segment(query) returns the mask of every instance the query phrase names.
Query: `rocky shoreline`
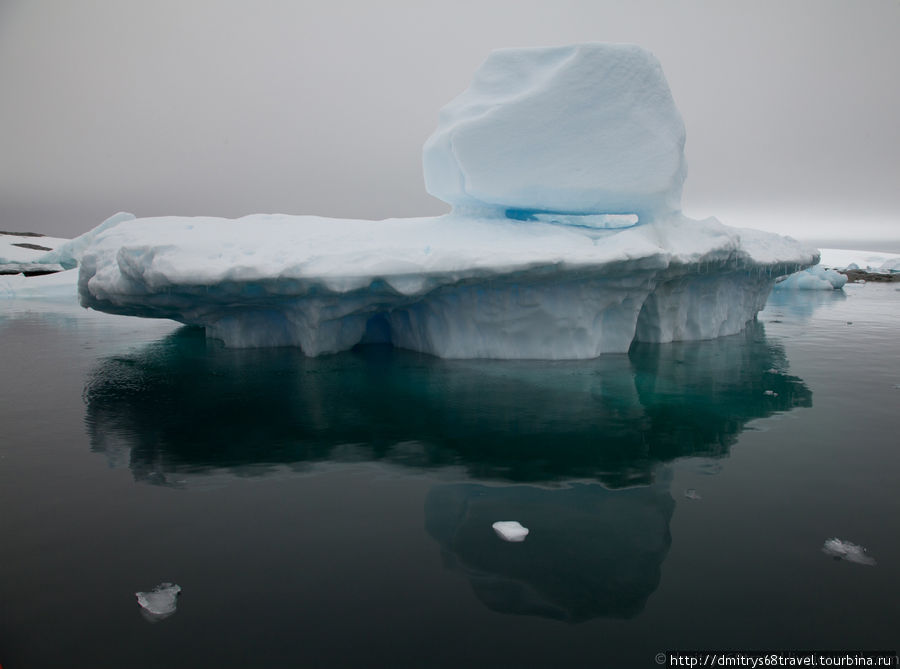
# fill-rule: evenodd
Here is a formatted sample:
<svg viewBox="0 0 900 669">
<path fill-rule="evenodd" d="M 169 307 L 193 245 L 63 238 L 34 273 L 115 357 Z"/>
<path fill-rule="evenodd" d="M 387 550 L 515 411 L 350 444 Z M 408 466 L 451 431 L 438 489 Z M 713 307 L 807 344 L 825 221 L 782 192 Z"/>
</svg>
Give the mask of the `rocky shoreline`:
<svg viewBox="0 0 900 669">
<path fill-rule="evenodd" d="M 838 272 L 848 277 L 848 282 L 852 283 L 863 282 L 896 282 L 900 281 L 900 272 L 886 273 L 872 272 L 859 269 L 837 269 Z"/>
</svg>

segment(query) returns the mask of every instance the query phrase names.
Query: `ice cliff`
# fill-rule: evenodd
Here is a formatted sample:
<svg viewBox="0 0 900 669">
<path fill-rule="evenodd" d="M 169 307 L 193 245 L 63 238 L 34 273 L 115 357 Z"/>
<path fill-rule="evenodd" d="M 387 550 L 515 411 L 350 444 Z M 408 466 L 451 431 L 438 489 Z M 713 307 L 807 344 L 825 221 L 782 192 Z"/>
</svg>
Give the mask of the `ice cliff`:
<svg viewBox="0 0 900 669">
<path fill-rule="evenodd" d="M 683 125 L 657 60 L 642 48 L 625 45 L 590 44 L 556 48 L 503 50 L 493 53 L 479 70 L 471 87 L 441 112 L 439 126 L 424 147 L 424 167 L 427 190 L 455 206 L 453 212 L 443 217 L 376 221 L 259 214 L 236 220 L 172 217 L 123 220 L 91 236 L 81 253 L 79 292 L 82 305 L 113 313 L 168 318 L 205 327 L 208 335 L 238 347 L 299 345 L 308 356 L 337 352 L 363 342 L 383 342 L 448 358 L 584 358 L 628 350 L 633 341 L 658 342 L 710 338 L 740 332 L 762 307 L 776 277 L 816 263 L 817 253 L 784 236 L 727 227 L 715 220 L 693 221 L 680 214 L 681 189 L 685 174 Z"/>
<path fill-rule="evenodd" d="M 685 130 L 659 63 L 649 52 L 632 45 L 588 44 L 558 48 L 506 49 L 494 51 L 476 73 L 471 86 L 441 111 L 438 128 L 424 145 L 424 170 L 427 192 L 457 207 L 500 211 L 523 215 L 540 212 L 579 214 L 636 214 L 642 219 L 678 211 L 686 168 L 684 156 Z"/>
</svg>

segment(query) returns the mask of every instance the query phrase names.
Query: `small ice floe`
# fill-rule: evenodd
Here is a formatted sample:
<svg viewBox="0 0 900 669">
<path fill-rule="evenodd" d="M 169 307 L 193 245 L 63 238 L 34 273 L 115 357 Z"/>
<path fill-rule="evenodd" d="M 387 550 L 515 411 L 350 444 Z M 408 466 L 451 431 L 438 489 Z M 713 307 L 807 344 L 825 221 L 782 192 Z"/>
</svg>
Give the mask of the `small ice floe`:
<svg viewBox="0 0 900 669">
<path fill-rule="evenodd" d="M 778 370 L 774 368 L 771 368 L 767 370 L 767 373 L 772 374 L 780 374 L 782 373 Z"/>
<path fill-rule="evenodd" d="M 764 390 L 764 395 L 773 397 L 777 397 L 778 393 L 774 391 L 770 390 L 766 390 L 765 392 Z"/>
<path fill-rule="evenodd" d="M 825 541 L 822 550 L 826 554 L 835 558 L 866 565 L 875 565 L 876 561 L 868 555 L 864 547 L 836 538 L 830 538 Z"/>
<path fill-rule="evenodd" d="M 529 533 L 529 529 L 524 527 L 517 521 L 500 521 L 493 523 L 492 527 L 499 537 L 505 541 L 512 542 L 523 542 Z"/>
<path fill-rule="evenodd" d="M 693 488 L 689 488 L 684 491 L 684 497 L 688 499 L 695 500 L 701 500 L 702 498 L 700 494 Z"/>
<path fill-rule="evenodd" d="M 149 592 L 136 592 L 135 595 L 145 618 L 152 623 L 165 619 L 175 613 L 177 604 L 177 599 L 182 587 L 172 583 L 161 583 Z"/>
</svg>

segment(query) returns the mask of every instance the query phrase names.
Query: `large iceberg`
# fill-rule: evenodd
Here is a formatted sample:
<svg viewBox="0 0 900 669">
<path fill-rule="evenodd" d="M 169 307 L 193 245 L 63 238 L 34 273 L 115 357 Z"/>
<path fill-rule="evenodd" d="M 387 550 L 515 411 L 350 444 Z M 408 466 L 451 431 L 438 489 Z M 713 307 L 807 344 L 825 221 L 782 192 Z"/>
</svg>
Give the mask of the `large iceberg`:
<svg viewBox="0 0 900 669">
<path fill-rule="evenodd" d="M 683 125 L 656 58 L 636 46 L 591 44 L 557 48 L 496 51 L 477 73 L 473 85 L 442 112 L 438 129 L 424 146 L 426 187 L 455 206 L 447 216 L 376 221 L 262 214 L 236 219 L 167 217 L 117 221 L 91 237 L 81 253 L 79 292 L 82 305 L 111 313 L 167 318 L 205 327 L 207 335 L 237 347 L 297 345 L 310 356 L 349 349 L 359 343 L 380 342 L 450 358 L 518 358 L 579 359 L 628 350 L 632 343 L 714 338 L 739 332 L 762 308 L 775 279 L 817 262 L 818 253 L 786 237 L 685 218 L 679 211 L 684 174 Z"/>
</svg>

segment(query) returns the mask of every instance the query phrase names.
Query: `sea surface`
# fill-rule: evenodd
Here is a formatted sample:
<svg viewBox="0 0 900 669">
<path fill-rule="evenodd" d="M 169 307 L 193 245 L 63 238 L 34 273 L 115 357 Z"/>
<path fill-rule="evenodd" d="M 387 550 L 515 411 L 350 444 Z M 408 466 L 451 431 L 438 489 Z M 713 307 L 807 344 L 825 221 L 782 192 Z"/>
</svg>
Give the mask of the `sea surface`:
<svg viewBox="0 0 900 669">
<path fill-rule="evenodd" d="M 898 649 L 900 640 L 900 297 L 896 284 L 869 284 L 832 292 L 778 293 L 745 333 L 712 341 L 635 346 L 630 353 L 577 362 L 448 361 L 378 346 L 310 360 L 294 349 L 233 350 L 175 323 L 103 315 L 51 302 L 4 302 L 0 308 L 0 661 L 3 669 L 54 667 L 654 667 L 656 654 L 673 650 Z M 163 583 L 181 586 L 173 614 L 155 616 L 140 607 L 135 595 Z M 863 547 L 867 564 L 836 558 L 822 550 L 831 537 Z M 491 527 L 501 520 L 517 520 L 531 531 L 522 543 L 504 542 Z"/>
</svg>

